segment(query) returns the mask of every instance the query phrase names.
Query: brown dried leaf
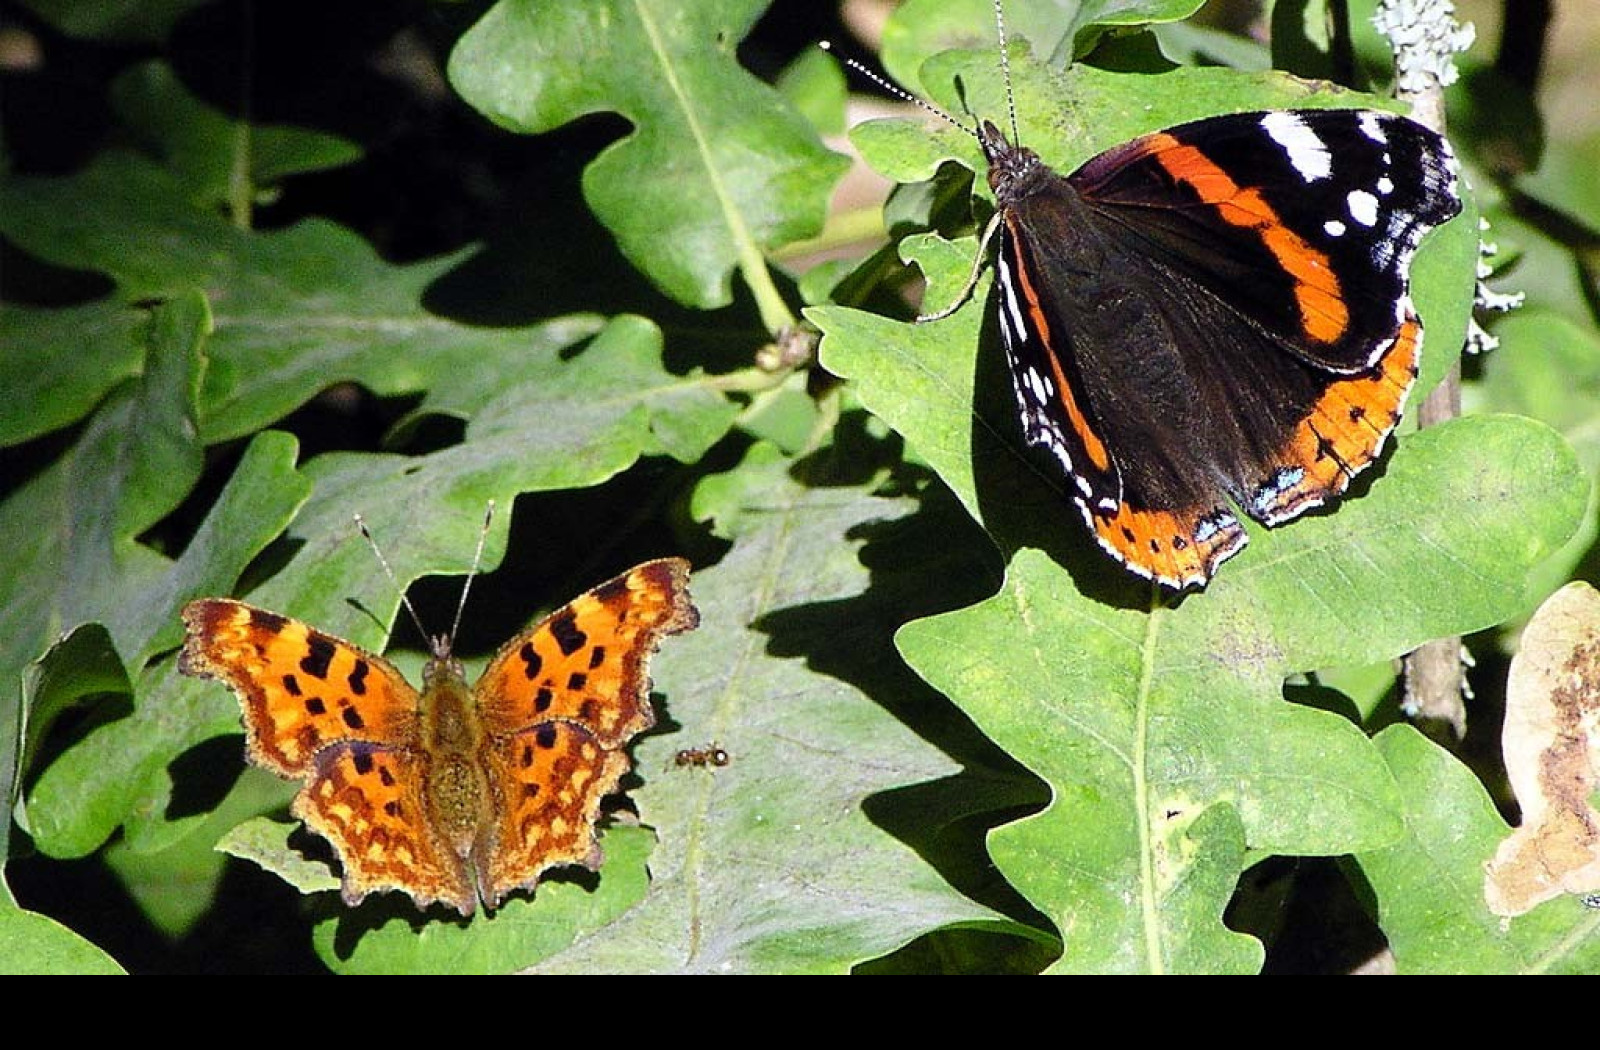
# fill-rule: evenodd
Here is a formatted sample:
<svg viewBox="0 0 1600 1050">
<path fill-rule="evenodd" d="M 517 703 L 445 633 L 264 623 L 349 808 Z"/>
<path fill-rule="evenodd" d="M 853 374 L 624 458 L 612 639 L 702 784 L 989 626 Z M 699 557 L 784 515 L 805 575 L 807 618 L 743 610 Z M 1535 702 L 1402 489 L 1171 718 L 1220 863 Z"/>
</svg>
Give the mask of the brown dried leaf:
<svg viewBox="0 0 1600 1050">
<path fill-rule="evenodd" d="M 1502 746 L 1509 779 L 1522 808 L 1523 824 L 1502 842 L 1486 872 L 1485 897 L 1492 912 L 1507 917 L 1523 914 L 1544 901 L 1563 894 L 1588 893 L 1600 888 L 1600 815 L 1589 803 L 1600 772 L 1600 608 L 1600 593 L 1586 583 L 1573 582 L 1548 598 L 1527 626 L 1509 674 Z"/>
</svg>

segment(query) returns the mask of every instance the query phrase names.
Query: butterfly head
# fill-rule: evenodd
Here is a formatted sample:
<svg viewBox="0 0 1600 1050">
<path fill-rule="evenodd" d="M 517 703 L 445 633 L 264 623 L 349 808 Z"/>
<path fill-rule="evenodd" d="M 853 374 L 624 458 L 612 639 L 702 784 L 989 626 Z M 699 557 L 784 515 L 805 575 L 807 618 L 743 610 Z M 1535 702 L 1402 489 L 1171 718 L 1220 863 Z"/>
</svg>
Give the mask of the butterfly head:
<svg viewBox="0 0 1600 1050">
<path fill-rule="evenodd" d="M 465 683 L 465 673 L 462 664 L 453 655 L 453 640 L 459 628 L 471 584 L 481 563 L 485 541 L 495 508 L 494 500 L 489 500 L 471 566 L 464 583 L 453 624 L 450 633 L 429 636 L 404 589 L 359 513 L 354 516 L 356 526 L 369 545 L 383 570 L 398 590 L 402 604 L 421 633 L 429 639 L 430 657 L 424 668 L 423 674 L 425 689 L 432 689 L 436 684 L 448 682 Z"/>
<path fill-rule="evenodd" d="M 989 166 L 987 178 L 990 186 L 999 199 L 1012 200 L 1025 195 L 1028 188 L 1033 182 L 1050 175 L 1049 169 L 1033 150 L 1013 144 L 993 122 L 983 121 L 977 137 Z"/>
<path fill-rule="evenodd" d="M 428 689 L 443 681 L 462 681 L 465 677 L 464 667 L 453 654 L 453 637 L 447 634 L 430 637 L 430 657 L 423 670 L 424 688 Z"/>
</svg>

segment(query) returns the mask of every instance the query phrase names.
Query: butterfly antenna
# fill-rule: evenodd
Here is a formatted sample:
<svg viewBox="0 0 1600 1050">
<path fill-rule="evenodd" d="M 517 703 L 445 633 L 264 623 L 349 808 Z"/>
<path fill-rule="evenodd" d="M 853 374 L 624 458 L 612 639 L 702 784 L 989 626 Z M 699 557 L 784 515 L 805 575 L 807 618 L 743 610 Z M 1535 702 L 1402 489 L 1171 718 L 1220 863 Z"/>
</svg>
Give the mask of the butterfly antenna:
<svg viewBox="0 0 1600 1050">
<path fill-rule="evenodd" d="M 1009 51 L 1003 13 L 1003 0 L 994 0 L 994 7 L 999 47 L 999 57 L 1003 81 L 1005 88 L 1012 132 L 1011 142 L 1020 143 L 1020 137 L 1013 84 L 1009 59 Z"/>
<path fill-rule="evenodd" d="M 404 587 L 400 584 L 396 575 L 360 514 L 356 513 L 353 517 L 358 529 L 369 545 L 381 567 L 399 594 L 402 602 L 411 617 L 421 636 L 429 640 L 429 636 Z"/>
<path fill-rule="evenodd" d="M 478 572 L 487 536 L 495 509 L 495 503 L 492 499 L 487 502 L 485 516 L 478 540 L 471 568 L 464 583 L 449 637 L 453 639 L 458 632 L 472 582 Z"/>
<path fill-rule="evenodd" d="M 873 82 L 885 91 L 930 113 L 949 124 L 977 138 L 977 129 L 968 127 L 937 106 L 905 90 L 856 60 L 843 55 L 836 55 L 845 65 Z M 817 44 L 824 51 L 834 54 L 831 42 L 824 40 Z"/>
</svg>

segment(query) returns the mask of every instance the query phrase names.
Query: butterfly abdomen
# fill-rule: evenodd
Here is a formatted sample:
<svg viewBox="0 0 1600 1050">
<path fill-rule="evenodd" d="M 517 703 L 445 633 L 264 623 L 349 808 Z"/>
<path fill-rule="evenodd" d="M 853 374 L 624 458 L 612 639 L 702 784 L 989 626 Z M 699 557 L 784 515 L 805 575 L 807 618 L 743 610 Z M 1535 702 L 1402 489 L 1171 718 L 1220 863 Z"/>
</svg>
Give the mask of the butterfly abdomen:
<svg viewBox="0 0 1600 1050">
<path fill-rule="evenodd" d="M 487 773 L 480 755 L 484 742 L 484 733 L 473 695 L 458 673 L 432 676 L 421 702 L 421 734 L 428 763 L 422 778 L 424 802 L 433 828 L 457 856 L 467 857 L 493 816 Z"/>
</svg>

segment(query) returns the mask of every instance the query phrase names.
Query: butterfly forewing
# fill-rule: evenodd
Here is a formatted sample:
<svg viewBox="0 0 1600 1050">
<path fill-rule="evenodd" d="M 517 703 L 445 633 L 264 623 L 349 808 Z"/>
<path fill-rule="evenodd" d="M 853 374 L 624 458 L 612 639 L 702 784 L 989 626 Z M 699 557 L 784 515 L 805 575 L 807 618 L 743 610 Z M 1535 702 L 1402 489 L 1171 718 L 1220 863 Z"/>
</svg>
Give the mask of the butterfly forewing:
<svg viewBox="0 0 1600 1050">
<path fill-rule="evenodd" d="M 643 564 L 589 591 L 506 643 L 490 662 L 475 688 L 487 734 L 483 758 L 499 791 L 497 826 L 475 859 L 491 906 L 513 889 L 534 887 L 544 870 L 559 863 L 598 867 L 600 852 L 594 829 L 603 796 L 613 791 L 631 765 L 621 748 L 635 735 L 654 724 L 647 663 L 663 637 L 696 627 L 699 615 L 688 595 L 689 566 L 680 559 L 661 559 Z"/>
<path fill-rule="evenodd" d="M 475 690 L 482 699 L 485 723 L 492 734 L 505 735 L 556 719 L 580 722 L 609 748 L 655 723 L 648 697 L 648 659 L 662 637 L 693 628 L 699 617 L 687 595 L 688 565 L 680 559 L 662 559 L 641 565 L 579 597 L 507 643 L 488 664 Z"/>
<path fill-rule="evenodd" d="M 404 743 L 415 737 L 419 694 L 388 661 L 296 620 L 229 599 L 214 598 L 191 601 L 181 613 L 188 633 L 180 658 L 180 669 L 187 674 L 221 680 L 235 691 L 242 701 L 249 753 L 254 760 L 282 776 L 305 776 L 320 748 L 342 741 Z"/>
<path fill-rule="evenodd" d="M 1097 156 L 1068 178 L 1099 219 L 1142 255 L 1192 280 L 1281 341 L 1284 347 L 1327 371 L 1350 373 L 1373 365 L 1398 333 L 1407 296 L 1408 266 L 1424 233 L 1459 212 L 1452 153 L 1441 136 L 1404 117 L 1368 110 L 1305 110 L 1244 113 L 1210 118 L 1141 137 Z"/>
</svg>

